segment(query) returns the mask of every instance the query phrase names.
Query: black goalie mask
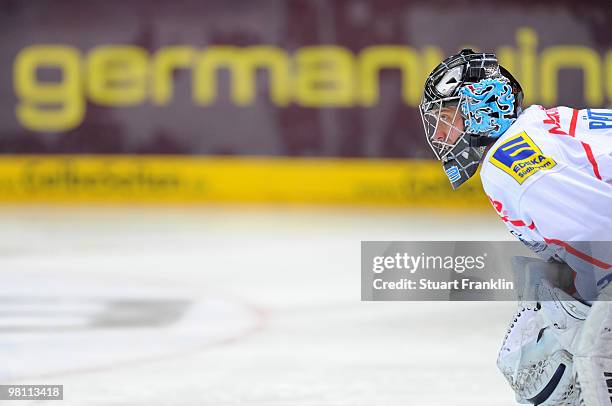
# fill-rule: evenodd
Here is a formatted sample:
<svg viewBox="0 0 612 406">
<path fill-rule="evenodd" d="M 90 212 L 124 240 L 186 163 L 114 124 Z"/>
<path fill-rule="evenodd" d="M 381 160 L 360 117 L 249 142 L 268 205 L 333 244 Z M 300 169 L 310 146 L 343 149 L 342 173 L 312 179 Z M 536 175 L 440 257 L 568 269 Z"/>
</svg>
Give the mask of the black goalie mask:
<svg viewBox="0 0 612 406">
<path fill-rule="evenodd" d="M 448 58 L 435 68 L 426 80 L 423 99 L 419 107 L 427 140 L 437 159 L 441 160 L 452 187 L 456 189 L 476 173 L 486 147 L 491 144 L 509 128 L 519 114 L 523 96 L 520 84 L 499 64 L 494 53 L 478 53 L 465 49 L 458 54 Z"/>
</svg>

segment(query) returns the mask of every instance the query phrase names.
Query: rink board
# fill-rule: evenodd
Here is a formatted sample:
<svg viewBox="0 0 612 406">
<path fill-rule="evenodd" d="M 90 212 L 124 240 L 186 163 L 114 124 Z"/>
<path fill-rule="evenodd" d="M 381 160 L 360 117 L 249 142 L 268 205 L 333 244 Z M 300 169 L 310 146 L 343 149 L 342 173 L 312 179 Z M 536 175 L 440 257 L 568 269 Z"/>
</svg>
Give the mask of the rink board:
<svg viewBox="0 0 612 406">
<path fill-rule="evenodd" d="M 458 207 L 489 206 L 478 179 L 472 179 L 458 191 L 453 191 L 438 162 L 427 160 L 390 160 L 315 158 L 231 157 L 173 156 L 77 155 L 51 156 L 6 156 L 0 159 L 0 202 L 105 203 L 282 203 Z"/>
</svg>

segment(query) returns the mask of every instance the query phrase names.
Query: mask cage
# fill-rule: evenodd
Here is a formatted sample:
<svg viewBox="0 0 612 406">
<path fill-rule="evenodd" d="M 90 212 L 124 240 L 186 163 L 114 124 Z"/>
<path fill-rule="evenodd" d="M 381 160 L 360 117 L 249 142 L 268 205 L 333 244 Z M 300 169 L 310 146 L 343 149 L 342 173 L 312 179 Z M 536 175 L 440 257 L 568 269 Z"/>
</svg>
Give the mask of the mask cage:
<svg viewBox="0 0 612 406">
<path fill-rule="evenodd" d="M 465 137 L 466 131 L 454 125 L 457 117 L 461 117 L 462 123 L 464 118 L 461 112 L 460 106 L 465 96 L 457 96 L 455 97 L 444 98 L 421 104 L 420 111 L 427 142 L 438 160 L 446 161 L 450 152 L 459 140 Z M 452 140 L 452 136 L 456 135 L 456 139 Z M 444 109 L 451 109 L 446 111 L 443 112 Z"/>
</svg>

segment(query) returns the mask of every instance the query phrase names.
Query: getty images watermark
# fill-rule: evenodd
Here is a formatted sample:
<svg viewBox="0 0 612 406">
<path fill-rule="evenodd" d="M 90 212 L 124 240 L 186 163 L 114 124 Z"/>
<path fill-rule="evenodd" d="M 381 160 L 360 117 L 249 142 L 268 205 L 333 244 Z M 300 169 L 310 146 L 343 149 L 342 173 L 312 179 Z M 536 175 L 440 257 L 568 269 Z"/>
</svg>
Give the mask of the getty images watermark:
<svg viewBox="0 0 612 406">
<path fill-rule="evenodd" d="M 363 241 L 362 246 L 362 300 L 516 300 L 516 288 L 511 263 L 512 257 L 518 255 L 530 255 L 529 251 L 523 244 L 516 242 L 432 242 L 371 242 Z"/>
<path fill-rule="evenodd" d="M 413 275 L 418 272 L 422 273 L 428 271 L 451 271 L 461 274 L 467 271 L 483 270 L 485 266 L 486 252 L 478 256 L 454 256 L 426 255 L 422 253 L 416 256 L 405 252 L 396 254 L 392 256 L 374 256 L 372 271 L 376 274 L 393 271 L 405 271 Z M 432 280 L 430 276 L 417 279 L 402 278 L 398 280 L 388 281 L 379 276 L 373 280 L 373 288 L 378 290 L 391 289 L 414 290 L 418 289 L 429 290 L 451 289 L 456 290 L 497 290 L 501 289 L 510 290 L 514 289 L 514 283 L 503 278 L 484 280 L 476 280 L 468 278 L 459 278 L 447 280 Z"/>
</svg>

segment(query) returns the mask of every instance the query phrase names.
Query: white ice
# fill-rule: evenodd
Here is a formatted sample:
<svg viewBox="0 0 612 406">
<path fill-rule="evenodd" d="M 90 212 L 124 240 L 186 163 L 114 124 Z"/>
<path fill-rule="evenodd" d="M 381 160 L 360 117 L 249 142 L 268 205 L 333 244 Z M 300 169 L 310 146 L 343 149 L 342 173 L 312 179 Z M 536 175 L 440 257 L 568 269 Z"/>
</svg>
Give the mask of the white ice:
<svg viewBox="0 0 612 406">
<path fill-rule="evenodd" d="M 15 384 L 64 384 L 64 405 L 157 405 L 161 406 L 308 405 L 404 405 L 514 405 L 513 395 L 495 365 L 496 355 L 515 304 L 509 302 L 360 302 L 360 240 L 507 240 L 511 237 L 492 210 L 476 213 L 386 209 L 327 209 L 272 207 L 58 207 L 24 206 L 0 208 L 0 382 Z M 166 326 L 91 328 L 90 321 L 112 301 L 129 299 L 184 300 L 190 304 L 185 313 Z"/>
</svg>

